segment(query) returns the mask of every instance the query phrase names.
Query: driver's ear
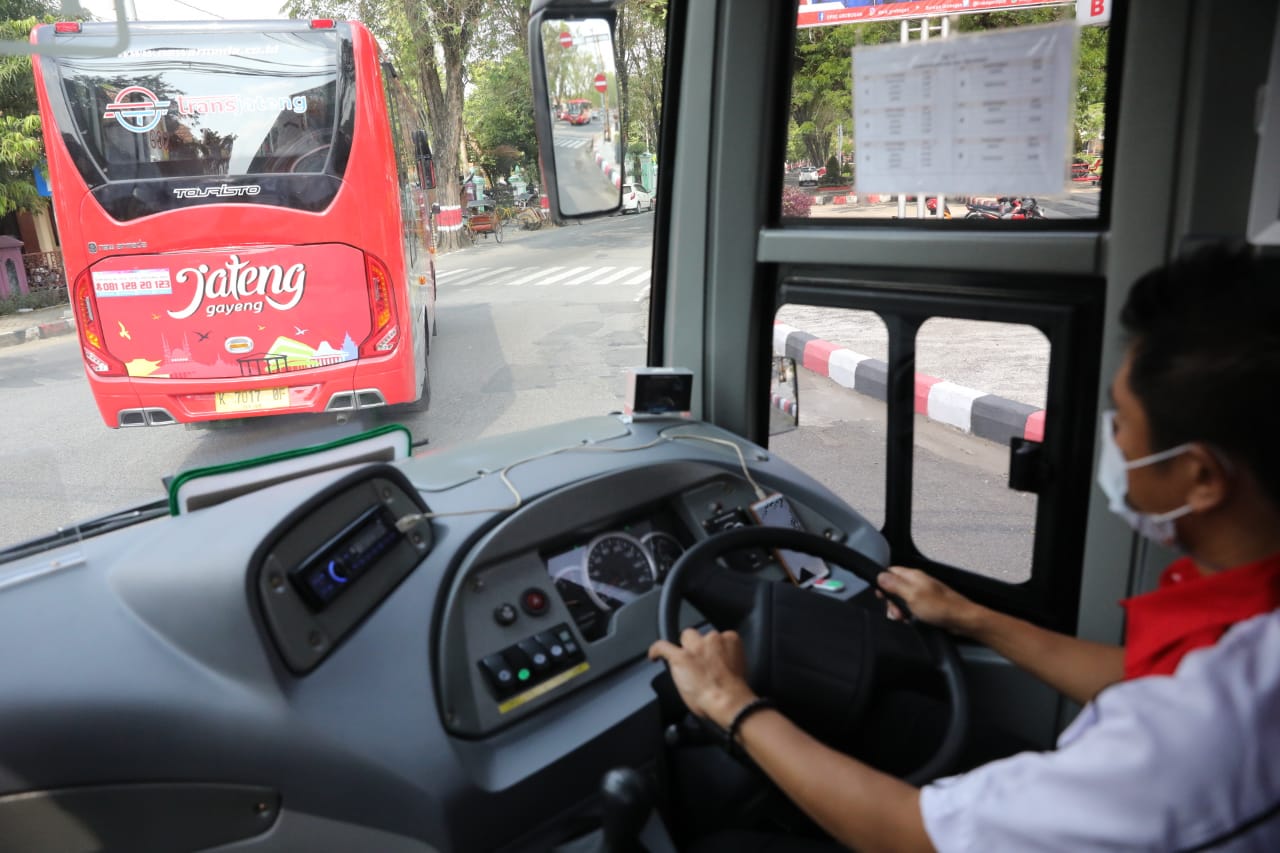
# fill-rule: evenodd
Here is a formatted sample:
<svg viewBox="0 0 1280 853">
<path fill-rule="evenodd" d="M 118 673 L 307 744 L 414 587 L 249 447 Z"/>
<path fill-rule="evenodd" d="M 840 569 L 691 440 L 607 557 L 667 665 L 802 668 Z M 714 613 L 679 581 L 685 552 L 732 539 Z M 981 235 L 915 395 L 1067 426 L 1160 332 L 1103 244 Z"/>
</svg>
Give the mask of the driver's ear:
<svg viewBox="0 0 1280 853">
<path fill-rule="evenodd" d="M 1235 472 L 1234 467 L 1217 452 L 1207 446 L 1198 443 L 1190 446 L 1187 451 L 1188 461 L 1192 467 L 1191 476 L 1191 486 L 1185 501 L 1195 512 L 1202 513 L 1213 510 L 1223 505 L 1229 497 Z"/>
</svg>

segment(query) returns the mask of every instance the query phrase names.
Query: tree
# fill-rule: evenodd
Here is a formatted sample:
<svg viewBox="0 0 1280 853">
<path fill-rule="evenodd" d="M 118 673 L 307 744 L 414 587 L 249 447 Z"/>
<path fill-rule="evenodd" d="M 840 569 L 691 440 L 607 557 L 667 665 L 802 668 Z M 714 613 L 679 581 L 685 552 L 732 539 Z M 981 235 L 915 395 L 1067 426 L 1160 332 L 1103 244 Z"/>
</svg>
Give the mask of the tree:
<svg viewBox="0 0 1280 853">
<path fill-rule="evenodd" d="M 615 59 L 618 69 L 618 88 L 621 100 L 621 119 L 628 150 L 634 146 L 653 152 L 658 148 L 664 79 L 667 0 L 626 0 L 619 9 L 619 19 L 615 44 Z"/>
<path fill-rule="evenodd" d="M 464 111 L 468 154 L 471 160 L 479 165 L 492 184 L 499 178 L 509 178 L 517 165 L 527 174 L 538 174 L 538 147 L 532 109 L 532 97 L 528 62 L 522 54 L 513 51 L 499 59 L 472 64 L 472 91 L 467 99 Z"/>
<path fill-rule="evenodd" d="M 46 202 L 37 192 L 32 171 L 42 163 L 44 155 L 31 60 L 27 56 L 3 55 L 0 59 L 0 217 L 16 211 L 40 212 L 46 208 Z M 51 20 L 56 8 L 55 4 L 38 0 L 0 0 L 0 37 L 7 41 L 25 41 L 33 27 L 39 22 Z"/>
<path fill-rule="evenodd" d="M 891 22 L 848 26 L 824 27 L 801 30 L 797 35 L 791 111 L 807 161 L 815 165 L 823 163 L 834 153 L 832 144 L 838 124 L 852 125 L 853 89 L 851 54 L 854 47 L 861 44 L 876 44 L 894 40 L 898 37 L 897 25 Z M 848 133 L 846 138 L 852 143 L 854 134 Z"/>
<path fill-rule="evenodd" d="M 412 91 L 426 102 L 437 173 L 437 195 L 442 205 L 459 205 L 460 199 L 464 96 L 473 35 L 492 24 L 490 10 L 497 0 L 324 0 L 290 0 L 286 7 L 291 16 L 308 18 L 323 17 L 356 19 L 366 24 L 387 50 Z"/>
</svg>

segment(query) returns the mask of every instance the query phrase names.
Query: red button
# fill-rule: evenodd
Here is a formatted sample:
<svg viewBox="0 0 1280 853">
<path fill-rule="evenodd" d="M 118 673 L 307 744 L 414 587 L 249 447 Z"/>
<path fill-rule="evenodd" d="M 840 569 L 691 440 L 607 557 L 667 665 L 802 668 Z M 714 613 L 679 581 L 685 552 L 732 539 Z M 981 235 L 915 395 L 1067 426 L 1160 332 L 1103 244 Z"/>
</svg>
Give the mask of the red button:
<svg viewBox="0 0 1280 853">
<path fill-rule="evenodd" d="M 530 588 L 523 593 L 522 598 L 522 607 L 528 613 L 535 616 L 543 614 L 548 609 L 549 603 L 548 599 L 545 593 L 537 588 Z"/>
</svg>

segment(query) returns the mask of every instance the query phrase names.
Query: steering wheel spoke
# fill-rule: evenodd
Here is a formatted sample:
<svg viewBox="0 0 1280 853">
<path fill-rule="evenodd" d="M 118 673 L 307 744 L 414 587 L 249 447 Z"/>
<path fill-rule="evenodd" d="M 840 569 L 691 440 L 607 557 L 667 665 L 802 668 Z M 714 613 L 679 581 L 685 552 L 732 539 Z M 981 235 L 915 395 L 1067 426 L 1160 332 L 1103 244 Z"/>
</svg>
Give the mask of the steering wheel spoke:
<svg viewBox="0 0 1280 853">
<path fill-rule="evenodd" d="M 672 568 L 662 590 L 658 615 L 660 637 L 678 643 L 680 609 L 686 599 L 697 607 L 718 630 L 737 629 L 743 638 L 749 683 L 756 692 L 771 697 L 791 719 L 815 737 L 834 745 L 843 743 L 879 690 L 941 678 L 948 700 L 947 728 L 934 754 L 921 767 L 903 778 L 918 785 L 947 771 L 963 746 L 968 725 L 968 701 L 959 658 L 948 634 L 918 621 L 894 623 L 863 599 L 843 600 L 785 582 L 772 582 L 730 571 L 718 563 L 720 555 L 747 547 L 783 548 L 810 554 L 847 569 L 873 585 L 883 567 L 841 543 L 789 528 L 758 526 L 725 531 L 702 541 L 684 553 Z"/>
</svg>

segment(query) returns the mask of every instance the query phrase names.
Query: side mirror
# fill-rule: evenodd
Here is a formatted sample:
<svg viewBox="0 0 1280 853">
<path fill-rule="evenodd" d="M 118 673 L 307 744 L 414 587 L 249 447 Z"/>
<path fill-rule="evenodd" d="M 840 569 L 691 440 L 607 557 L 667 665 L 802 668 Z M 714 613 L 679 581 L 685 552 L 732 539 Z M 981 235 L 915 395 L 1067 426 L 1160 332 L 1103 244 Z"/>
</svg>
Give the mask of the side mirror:
<svg viewBox="0 0 1280 853">
<path fill-rule="evenodd" d="M 789 432 L 798 428 L 799 418 L 799 405 L 798 382 L 796 374 L 796 363 L 794 358 L 783 356 L 774 356 L 771 363 L 769 435 L 775 435 Z"/>
<path fill-rule="evenodd" d="M 544 172 L 543 179 L 555 218 L 581 218 L 614 212 L 620 208 L 623 178 L 623 149 L 614 58 L 613 26 L 614 14 L 610 9 L 592 13 L 596 17 L 576 17 L 543 8 L 530 21 L 530 53 L 536 123 Z"/>
<path fill-rule="evenodd" d="M 412 141 L 416 158 L 420 167 L 422 185 L 424 189 L 433 189 L 436 185 L 434 164 L 433 157 L 429 143 L 427 132 L 421 129 L 417 129 L 412 132 Z"/>
</svg>

